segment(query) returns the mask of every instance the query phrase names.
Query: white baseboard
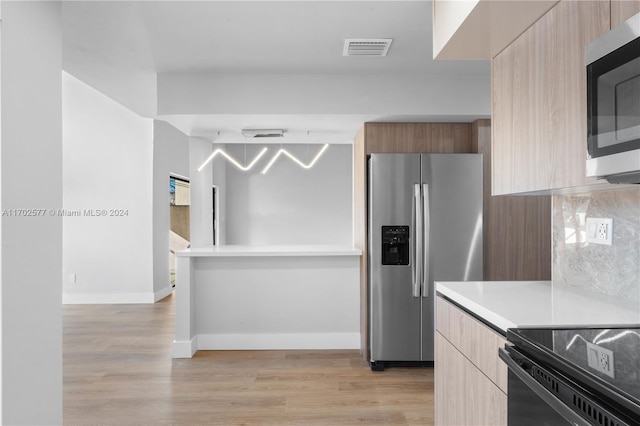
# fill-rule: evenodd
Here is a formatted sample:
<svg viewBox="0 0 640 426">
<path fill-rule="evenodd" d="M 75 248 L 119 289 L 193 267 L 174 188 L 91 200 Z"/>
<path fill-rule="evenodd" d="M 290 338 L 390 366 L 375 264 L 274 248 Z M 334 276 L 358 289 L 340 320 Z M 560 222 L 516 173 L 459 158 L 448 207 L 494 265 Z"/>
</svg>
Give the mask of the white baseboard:
<svg viewBox="0 0 640 426">
<path fill-rule="evenodd" d="M 171 294 L 173 290 L 171 284 L 169 286 L 153 293 L 63 293 L 62 300 L 62 304 L 152 304 L 166 297 Z"/>
<path fill-rule="evenodd" d="M 172 356 L 174 358 L 191 358 L 195 353 L 197 349 L 197 338 L 195 337 L 188 341 L 179 341 L 173 340 Z"/>
<path fill-rule="evenodd" d="M 65 304 L 150 304 L 155 303 L 155 294 L 150 292 L 148 293 L 63 293 L 62 298 L 62 303 Z"/>
<path fill-rule="evenodd" d="M 197 335 L 197 350 L 282 350 L 305 349 L 360 349 L 360 333 L 279 333 L 277 334 L 203 334 Z"/>
<path fill-rule="evenodd" d="M 168 286 L 154 293 L 154 302 L 156 302 L 172 294 L 173 289 L 171 285 Z"/>
</svg>

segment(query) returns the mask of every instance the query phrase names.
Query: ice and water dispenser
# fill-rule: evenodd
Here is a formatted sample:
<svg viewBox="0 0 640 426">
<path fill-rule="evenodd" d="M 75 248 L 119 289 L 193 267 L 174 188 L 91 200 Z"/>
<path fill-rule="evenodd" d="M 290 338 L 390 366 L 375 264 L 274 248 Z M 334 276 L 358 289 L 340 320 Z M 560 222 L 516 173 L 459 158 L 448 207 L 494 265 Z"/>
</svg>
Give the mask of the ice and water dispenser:
<svg viewBox="0 0 640 426">
<path fill-rule="evenodd" d="M 409 265 L 409 242 L 409 226 L 382 226 L 382 265 Z"/>
</svg>

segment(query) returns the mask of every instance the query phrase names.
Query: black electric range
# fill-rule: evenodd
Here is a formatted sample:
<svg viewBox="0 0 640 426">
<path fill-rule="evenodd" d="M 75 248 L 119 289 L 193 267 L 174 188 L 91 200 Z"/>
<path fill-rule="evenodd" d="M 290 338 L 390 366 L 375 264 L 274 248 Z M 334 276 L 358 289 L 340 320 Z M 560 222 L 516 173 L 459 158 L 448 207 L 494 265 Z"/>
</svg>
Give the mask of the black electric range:
<svg viewBox="0 0 640 426">
<path fill-rule="evenodd" d="M 607 327 L 565 328 L 554 327 L 519 328 L 507 330 L 508 345 L 500 351 L 500 356 L 509 367 L 508 417 L 510 425 L 585 425 L 608 426 L 640 425 L 640 325 Z"/>
</svg>

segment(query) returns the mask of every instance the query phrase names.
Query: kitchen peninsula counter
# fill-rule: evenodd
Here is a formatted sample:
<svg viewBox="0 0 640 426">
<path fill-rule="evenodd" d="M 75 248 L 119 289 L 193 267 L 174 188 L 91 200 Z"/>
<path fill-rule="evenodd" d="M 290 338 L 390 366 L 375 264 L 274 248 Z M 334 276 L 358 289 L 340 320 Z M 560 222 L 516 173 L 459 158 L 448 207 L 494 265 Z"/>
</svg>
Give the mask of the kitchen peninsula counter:
<svg viewBox="0 0 640 426">
<path fill-rule="evenodd" d="M 262 246 L 240 245 L 224 245 L 220 246 L 213 246 L 201 248 L 195 248 L 177 252 L 175 256 L 182 257 L 263 257 L 288 256 L 302 257 L 311 256 L 360 256 L 362 251 L 352 246 L 340 245 L 268 245 Z"/>
<path fill-rule="evenodd" d="M 176 253 L 176 325 L 173 358 L 189 358 L 198 350 L 291 349 L 356 349 L 360 348 L 359 319 L 359 267 L 361 250 L 347 245 L 289 245 L 255 246 L 229 245 L 190 249 Z"/>
<path fill-rule="evenodd" d="M 473 282 L 436 282 L 436 291 L 438 295 L 447 299 L 503 334 L 510 328 L 529 326 L 567 326 L 636 324 L 640 323 L 640 304 L 577 288 L 546 281 L 477 281 Z"/>
</svg>

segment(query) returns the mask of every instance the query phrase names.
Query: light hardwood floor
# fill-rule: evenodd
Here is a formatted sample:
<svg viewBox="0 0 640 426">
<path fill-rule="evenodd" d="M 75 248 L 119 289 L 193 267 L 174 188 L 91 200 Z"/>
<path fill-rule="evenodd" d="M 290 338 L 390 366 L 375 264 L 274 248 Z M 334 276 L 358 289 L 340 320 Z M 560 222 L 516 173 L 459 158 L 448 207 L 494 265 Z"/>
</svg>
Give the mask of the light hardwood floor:
<svg viewBox="0 0 640 426">
<path fill-rule="evenodd" d="M 177 424 L 204 425 L 328 424 L 335 425 L 433 425 L 433 369 L 389 368 L 382 372 L 372 373 L 357 351 L 199 351 L 193 359 L 171 359 L 174 324 L 174 304 L 171 296 L 153 305 L 63 305 L 64 423 L 68 425 Z"/>
</svg>

